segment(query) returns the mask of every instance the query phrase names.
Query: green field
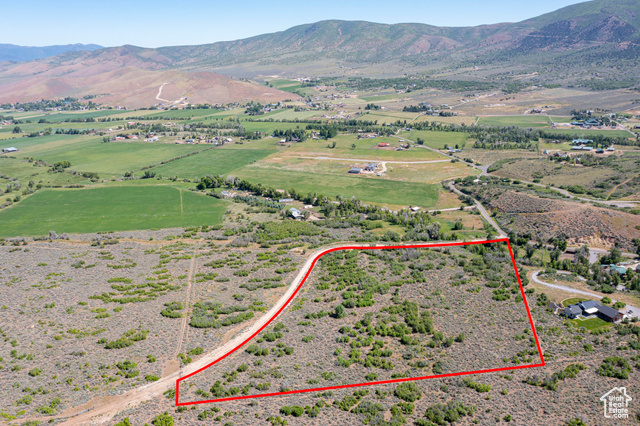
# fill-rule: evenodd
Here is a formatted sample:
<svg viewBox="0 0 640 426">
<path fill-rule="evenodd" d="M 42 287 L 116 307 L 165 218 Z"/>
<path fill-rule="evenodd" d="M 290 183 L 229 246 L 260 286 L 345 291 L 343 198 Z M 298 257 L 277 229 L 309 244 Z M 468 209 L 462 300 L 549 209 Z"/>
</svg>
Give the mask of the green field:
<svg viewBox="0 0 640 426">
<path fill-rule="evenodd" d="M 90 171 L 106 175 L 120 175 L 128 171 L 138 171 L 143 167 L 158 164 L 162 161 L 177 157 L 195 151 L 202 151 L 205 147 L 197 145 L 181 145 L 160 143 L 132 142 L 115 142 L 103 143 L 101 138 L 81 137 L 70 138 L 51 136 L 50 139 L 34 138 L 35 142 L 42 142 L 27 147 L 15 146 L 23 150 L 15 156 L 31 156 L 51 164 L 65 160 L 71 162 L 71 170 L 82 171 Z"/>
<path fill-rule="evenodd" d="M 579 297 L 577 297 L 568 299 L 562 301 L 562 305 L 565 307 L 567 307 L 573 304 L 576 304 L 583 301 L 589 300 L 591 299 L 587 299 Z"/>
<path fill-rule="evenodd" d="M 84 112 L 80 112 L 76 113 L 70 112 L 48 113 L 35 115 L 24 119 L 37 123 L 40 119 L 44 119 L 48 122 L 55 123 L 60 123 L 66 120 L 83 119 L 92 118 L 96 119 L 126 113 L 126 111 L 118 110 L 98 110 L 100 111 Z"/>
<path fill-rule="evenodd" d="M 566 135 L 567 134 L 582 138 L 586 137 L 599 135 L 600 136 L 605 136 L 613 138 L 621 137 L 624 138 L 629 138 L 633 136 L 629 133 L 622 130 L 602 130 L 594 129 L 596 130 L 588 129 L 551 129 L 547 132 Z"/>
<path fill-rule="evenodd" d="M 457 144 L 459 148 L 464 147 L 468 138 L 468 134 L 460 132 L 450 132 L 428 131 L 413 131 L 409 132 L 402 132 L 400 135 L 415 142 L 417 141 L 417 138 L 421 138 L 425 141 L 423 145 L 436 149 L 444 149 L 445 145 L 451 147 L 455 147 Z"/>
<path fill-rule="evenodd" d="M 293 109 L 285 109 L 283 110 L 278 110 L 256 117 L 259 120 L 265 119 L 284 120 L 293 120 L 297 119 L 301 120 L 305 120 L 310 118 L 316 116 L 320 117 L 323 113 L 322 111 L 296 111 Z"/>
<path fill-rule="evenodd" d="M 591 331 L 599 330 L 604 328 L 608 328 L 613 326 L 613 324 L 596 317 L 585 319 L 576 319 L 568 320 L 568 322 L 574 326 L 579 328 L 584 327 L 586 330 Z"/>
<path fill-rule="evenodd" d="M 212 109 L 185 109 L 179 110 L 157 111 L 152 111 L 148 114 L 143 115 L 146 118 L 152 118 L 165 117 L 171 119 L 180 119 L 201 118 L 201 117 L 214 115 L 222 111 L 218 109 L 210 108 Z M 135 111 L 137 112 L 131 116 L 139 116 L 142 111 Z"/>
<path fill-rule="evenodd" d="M 245 166 L 253 162 L 261 159 L 275 152 L 275 150 L 251 149 L 231 149 L 215 148 L 181 159 L 154 168 L 153 171 L 162 176 L 174 176 L 190 178 L 201 177 L 207 175 L 226 175 L 232 171 Z"/>
<path fill-rule="evenodd" d="M 0 212 L 0 237 L 46 235 L 52 230 L 58 233 L 89 233 L 96 232 L 209 225 L 220 224 L 227 205 L 224 201 L 167 186 L 139 187 L 118 186 L 87 189 L 42 190 L 15 205 Z"/>
<path fill-rule="evenodd" d="M 538 127 L 550 127 L 551 124 L 547 116 L 533 115 L 520 115 L 516 116 L 489 116 L 479 117 L 478 125 L 495 126 L 508 126 L 531 127 L 537 128 Z"/>
<path fill-rule="evenodd" d="M 414 205 L 426 208 L 435 208 L 439 195 L 440 185 L 402 182 L 372 178 L 349 176 L 340 176 L 324 174 L 313 174 L 253 166 L 248 166 L 234 172 L 235 176 L 253 182 L 285 190 L 295 188 L 297 192 L 322 194 L 332 197 L 340 195 L 347 198 L 354 196 L 363 201 L 393 206 L 403 206 Z"/>
<path fill-rule="evenodd" d="M 341 134 L 336 137 L 329 140 L 310 140 L 306 142 L 294 144 L 285 151 L 288 155 L 313 156 L 320 156 L 346 158 L 352 158 L 370 160 L 399 160 L 414 161 L 437 160 L 445 159 L 447 158 L 427 149 L 416 147 L 408 150 L 398 151 L 396 149 L 401 143 L 402 138 L 388 137 L 381 137 L 373 139 L 360 139 L 359 141 L 355 135 L 349 135 Z M 439 132 L 432 132 L 449 139 L 448 135 L 455 133 Z M 378 145 L 383 142 L 391 144 L 385 148 L 379 148 Z M 336 145 L 335 148 L 329 148 L 335 141 Z"/>
</svg>

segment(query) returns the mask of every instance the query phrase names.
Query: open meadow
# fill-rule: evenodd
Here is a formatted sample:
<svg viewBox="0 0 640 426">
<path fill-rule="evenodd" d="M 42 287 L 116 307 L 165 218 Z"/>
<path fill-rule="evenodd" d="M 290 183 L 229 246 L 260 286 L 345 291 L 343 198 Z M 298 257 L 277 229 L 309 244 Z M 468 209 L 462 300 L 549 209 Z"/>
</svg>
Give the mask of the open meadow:
<svg viewBox="0 0 640 426">
<path fill-rule="evenodd" d="M 122 186 L 84 189 L 44 189 L 39 191 L 12 207 L 3 210 L 0 214 L 0 237 L 48 235 L 51 230 L 61 233 L 84 233 L 117 231 L 141 229 L 184 227 L 204 225 L 215 225 L 221 223 L 226 206 L 225 202 L 199 194 L 166 186 L 150 186 L 133 187 Z"/>
</svg>

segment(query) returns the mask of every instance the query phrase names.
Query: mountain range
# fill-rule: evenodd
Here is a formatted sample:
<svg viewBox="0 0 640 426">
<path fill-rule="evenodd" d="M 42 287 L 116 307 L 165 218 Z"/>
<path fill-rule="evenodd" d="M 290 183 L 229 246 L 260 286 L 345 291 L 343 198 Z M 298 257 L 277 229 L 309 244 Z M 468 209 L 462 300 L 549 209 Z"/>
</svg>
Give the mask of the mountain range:
<svg viewBox="0 0 640 426">
<path fill-rule="evenodd" d="M 473 79 L 503 79 L 515 74 L 533 73 L 542 82 L 566 83 L 592 77 L 634 80 L 639 77 L 640 45 L 640 2 L 636 0 L 595 0 L 574 5 L 517 23 L 503 23 L 470 27 L 439 27 L 416 23 L 388 25 L 368 22 L 331 20 L 296 26 L 284 31 L 234 41 L 192 46 L 175 46 L 150 49 L 127 45 L 118 47 L 69 51 L 58 55 L 26 62 L 0 64 L 0 102 L 66 95 L 109 94 L 111 100 L 132 104 L 153 101 L 153 95 L 137 102 L 118 87 L 136 87 L 145 92 L 152 91 L 163 72 L 177 86 L 189 92 L 194 80 L 205 86 L 208 78 L 221 82 L 226 77 L 258 79 L 273 75 L 298 76 L 399 76 L 405 74 L 428 74 L 448 78 Z M 264 86 L 255 86 L 255 92 L 247 89 L 239 91 L 246 98 L 260 98 L 256 93 L 266 94 Z M 215 99 L 196 99 L 200 101 L 231 100 L 232 95 Z M 274 91 L 266 97 L 282 97 Z"/>
<path fill-rule="evenodd" d="M 44 58 L 61 54 L 74 51 L 95 51 L 104 47 L 96 44 L 79 44 L 57 45 L 39 47 L 31 46 L 20 46 L 12 44 L 4 44 L 0 43 L 0 62 L 5 61 L 11 61 L 18 62 L 27 61 Z"/>
</svg>

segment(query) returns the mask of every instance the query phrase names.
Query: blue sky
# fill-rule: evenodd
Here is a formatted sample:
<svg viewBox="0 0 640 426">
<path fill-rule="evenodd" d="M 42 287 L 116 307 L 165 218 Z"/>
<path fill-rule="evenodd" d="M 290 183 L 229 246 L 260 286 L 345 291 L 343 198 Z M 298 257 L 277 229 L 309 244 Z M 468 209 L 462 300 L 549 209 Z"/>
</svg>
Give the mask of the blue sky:
<svg viewBox="0 0 640 426">
<path fill-rule="evenodd" d="M 7 43 L 36 46 L 75 43 L 94 43 L 106 46 L 129 44 L 147 47 L 212 43 L 218 41 L 233 40 L 286 29 L 296 25 L 328 19 L 361 20 L 385 23 L 416 22 L 441 26 L 468 26 L 501 22 L 516 22 L 580 2 L 576 0 L 400 0 L 393 1 L 369 0 L 322 0 L 277 0 L 273 1 L 243 0 L 218 1 L 214 0 L 66 0 L 62 1 L 42 0 L 22 0 L 5 4 L 2 11 L 5 18 L 0 29 L 0 43 Z"/>
</svg>

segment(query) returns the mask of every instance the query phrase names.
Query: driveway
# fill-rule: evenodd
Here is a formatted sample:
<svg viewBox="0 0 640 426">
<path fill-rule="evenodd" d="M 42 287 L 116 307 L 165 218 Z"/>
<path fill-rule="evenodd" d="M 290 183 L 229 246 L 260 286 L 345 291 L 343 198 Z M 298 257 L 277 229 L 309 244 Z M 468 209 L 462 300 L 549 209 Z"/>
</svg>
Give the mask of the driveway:
<svg viewBox="0 0 640 426">
<path fill-rule="evenodd" d="M 542 271 L 537 271 L 532 274 L 532 279 L 537 283 L 543 285 L 547 287 L 552 288 L 570 293 L 582 295 L 598 299 L 599 300 L 603 296 L 593 293 L 572 288 L 567 286 L 555 284 L 548 283 L 543 281 L 538 278 L 538 274 Z M 634 317 L 640 318 L 640 308 L 635 307 L 630 305 L 628 305 L 620 311 L 626 314 L 628 311 L 632 311 L 630 315 Z M 617 300 L 612 299 L 612 303 L 615 303 Z"/>
</svg>

